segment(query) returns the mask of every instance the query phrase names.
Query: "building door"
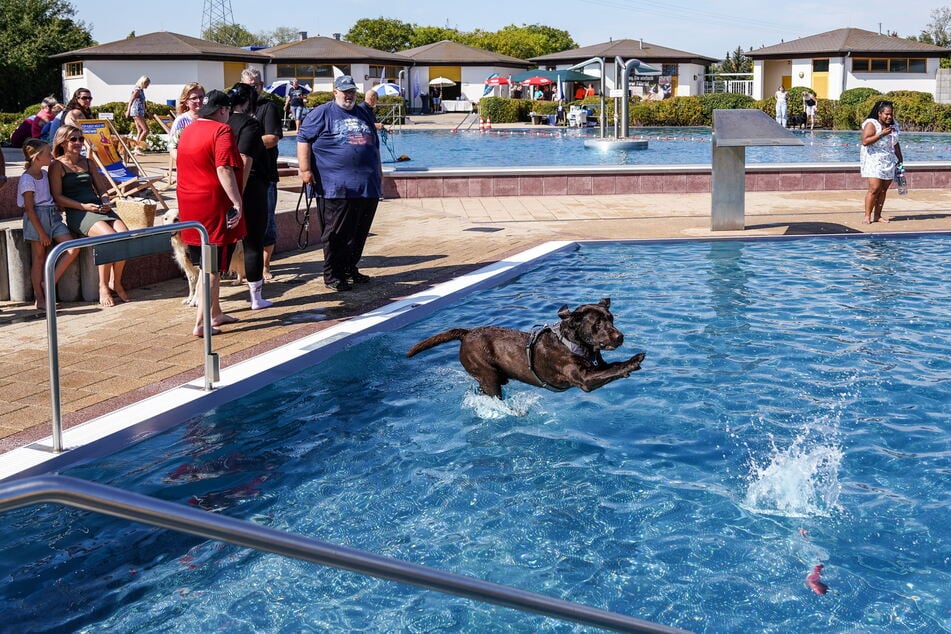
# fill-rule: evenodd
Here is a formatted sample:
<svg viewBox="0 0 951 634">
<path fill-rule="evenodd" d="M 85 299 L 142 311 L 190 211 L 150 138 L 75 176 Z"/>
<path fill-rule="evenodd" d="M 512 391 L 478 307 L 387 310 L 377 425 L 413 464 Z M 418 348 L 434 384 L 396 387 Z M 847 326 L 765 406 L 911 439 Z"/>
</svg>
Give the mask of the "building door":
<svg viewBox="0 0 951 634">
<path fill-rule="evenodd" d="M 792 75 L 783 75 L 781 79 L 781 84 L 783 88 L 787 91 L 791 89 L 792 83 Z"/>
<path fill-rule="evenodd" d="M 813 59 L 812 85 L 812 89 L 818 98 L 828 99 L 828 91 L 829 59 Z"/>
<path fill-rule="evenodd" d="M 236 83 L 240 82 L 241 73 L 245 66 L 244 63 L 236 62 L 223 62 L 224 85 L 226 90 Z"/>
</svg>

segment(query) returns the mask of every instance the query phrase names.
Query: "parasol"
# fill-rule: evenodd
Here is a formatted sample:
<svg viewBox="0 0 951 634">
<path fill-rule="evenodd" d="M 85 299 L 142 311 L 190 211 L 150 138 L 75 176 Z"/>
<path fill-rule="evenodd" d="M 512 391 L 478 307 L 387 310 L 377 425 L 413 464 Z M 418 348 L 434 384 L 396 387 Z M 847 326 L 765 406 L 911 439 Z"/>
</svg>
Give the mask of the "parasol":
<svg viewBox="0 0 951 634">
<path fill-rule="evenodd" d="M 440 87 L 444 87 L 455 86 L 456 82 L 443 76 L 439 76 L 429 81 L 430 86 Z"/>
<path fill-rule="evenodd" d="M 264 91 L 281 97 L 286 97 L 288 88 L 289 90 L 292 81 L 288 80 L 278 80 L 269 85 L 264 88 Z M 312 91 L 311 87 L 307 84 L 299 83 L 298 87 L 302 89 L 306 95 Z"/>
</svg>

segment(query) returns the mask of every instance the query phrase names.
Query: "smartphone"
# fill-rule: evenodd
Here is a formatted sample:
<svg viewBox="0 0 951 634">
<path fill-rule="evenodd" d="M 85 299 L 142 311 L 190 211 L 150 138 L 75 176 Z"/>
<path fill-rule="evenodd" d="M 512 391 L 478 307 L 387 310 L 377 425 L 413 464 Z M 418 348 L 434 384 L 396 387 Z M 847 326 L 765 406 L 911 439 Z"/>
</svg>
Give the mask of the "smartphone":
<svg viewBox="0 0 951 634">
<path fill-rule="evenodd" d="M 226 219 L 227 217 L 227 222 L 230 223 L 235 220 L 238 214 L 237 210 L 233 207 L 228 209 Z"/>
</svg>

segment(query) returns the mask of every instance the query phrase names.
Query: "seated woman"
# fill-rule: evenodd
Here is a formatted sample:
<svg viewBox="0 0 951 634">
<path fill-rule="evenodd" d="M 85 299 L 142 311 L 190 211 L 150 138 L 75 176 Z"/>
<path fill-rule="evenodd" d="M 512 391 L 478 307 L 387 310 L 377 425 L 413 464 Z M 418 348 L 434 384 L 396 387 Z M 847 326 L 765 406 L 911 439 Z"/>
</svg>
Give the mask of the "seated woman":
<svg viewBox="0 0 951 634">
<path fill-rule="evenodd" d="M 54 159 L 48 170 L 51 193 L 56 204 L 66 212 L 66 224 L 73 233 L 84 236 L 99 236 L 128 230 L 127 226 L 111 208 L 108 195 L 104 193 L 109 189 L 108 181 L 81 152 L 84 140 L 82 131 L 77 127 L 65 124 L 57 130 L 53 144 Z M 120 281 L 125 261 L 114 262 L 98 266 L 100 305 L 108 307 L 114 306 L 113 292 L 123 301 L 130 301 Z"/>
</svg>

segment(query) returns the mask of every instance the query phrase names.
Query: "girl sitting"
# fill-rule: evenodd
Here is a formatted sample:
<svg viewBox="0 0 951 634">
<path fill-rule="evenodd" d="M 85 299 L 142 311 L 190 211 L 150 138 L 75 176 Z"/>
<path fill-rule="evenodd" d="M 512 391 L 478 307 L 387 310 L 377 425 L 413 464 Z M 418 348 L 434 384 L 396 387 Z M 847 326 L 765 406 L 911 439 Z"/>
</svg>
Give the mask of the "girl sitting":
<svg viewBox="0 0 951 634">
<path fill-rule="evenodd" d="M 45 295 L 43 287 L 44 266 L 48 249 L 54 241 L 58 243 L 70 240 L 73 236 L 63 221 L 61 211 L 56 207 L 50 191 L 50 185 L 46 169 L 50 166 L 52 158 L 51 145 L 36 138 L 26 140 L 22 148 L 26 163 L 26 170 L 19 180 L 17 194 L 17 204 L 24 209 L 23 228 L 24 239 L 30 242 L 32 254 L 31 277 L 36 309 L 45 310 Z M 55 281 L 59 280 L 61 276 L 79 253 L 79 249 L 69 249 L 59 260 L 55 269 Z"/>
</svg>

